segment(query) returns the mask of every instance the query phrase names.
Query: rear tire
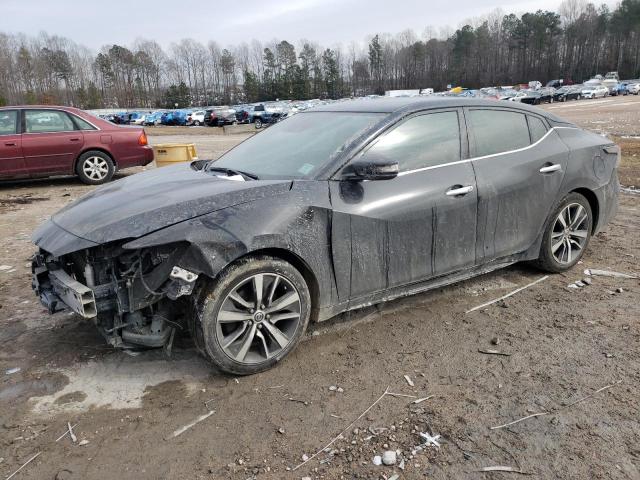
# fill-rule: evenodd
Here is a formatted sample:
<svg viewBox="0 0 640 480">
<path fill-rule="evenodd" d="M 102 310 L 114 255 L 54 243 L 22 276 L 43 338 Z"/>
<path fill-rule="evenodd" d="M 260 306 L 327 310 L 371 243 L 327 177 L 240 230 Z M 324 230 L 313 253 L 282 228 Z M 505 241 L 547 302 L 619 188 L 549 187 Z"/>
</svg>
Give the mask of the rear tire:
<svg viewBox="0 0 640 480">
<path fill-rule="evenodd" d="M 573 192 L 565 196 L 549 217 L 544 233 L 539 256 L 536 262 L 537 266 L 544 270 L 555 273 L 566 271 L 575 265 L 582 257 L 591 237 L 593 219 L 591 207 L 588 201 L 583 195 Z"/>
<path fill-rule="evenodd" d="M 254 125 L 256 129 L 261 129 L 263 127 L 263 123 L 261 119 L 257 118 L 254 123 L 256 125 Z"/>
<path fill-rule="evenodd" d="M 308 326 L 311 309 L 311 299 L 309 289 L 303 275 L 289 263 L 271 256 L 256 256 L 243 259 L 229 266 L 214 283 L 203 288 L 197 301 L 193 328 L 197 340 L 196 344 L 203 349 L 208 358 L 222 371 L 234 375 L 248 375 L 261 372 L 273 367 L 297 346 Z"/>
<path fill-rule="evenodd" d="M 108 182 L 113 176 L 115 172 L 115 164 L 109 155 L 101 151 L 88 151 L 81 155 L 77 161 L 76 172 L 82 182 L 89 185 L 98 185 Z"/>
</svg>

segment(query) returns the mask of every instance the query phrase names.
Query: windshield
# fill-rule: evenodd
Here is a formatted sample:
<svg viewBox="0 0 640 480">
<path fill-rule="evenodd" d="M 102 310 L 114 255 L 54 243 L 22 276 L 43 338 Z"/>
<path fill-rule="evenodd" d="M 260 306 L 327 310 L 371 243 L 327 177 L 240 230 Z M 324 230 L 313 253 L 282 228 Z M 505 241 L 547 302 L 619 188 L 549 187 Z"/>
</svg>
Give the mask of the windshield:
<svg viewBox="0 0 640 480">
<path fill-rule="evenodd" d="M 349 141 L 385 115 L 377 113 L 330 112 L 309 112 L 298 114 L 272 126 L 242 143 L 211 164 L 211 168 L 228 168 L 254 175 L 261 179 L 288 178 L 311 178 L 338 153 L 342 150 Z"/>
</svg>

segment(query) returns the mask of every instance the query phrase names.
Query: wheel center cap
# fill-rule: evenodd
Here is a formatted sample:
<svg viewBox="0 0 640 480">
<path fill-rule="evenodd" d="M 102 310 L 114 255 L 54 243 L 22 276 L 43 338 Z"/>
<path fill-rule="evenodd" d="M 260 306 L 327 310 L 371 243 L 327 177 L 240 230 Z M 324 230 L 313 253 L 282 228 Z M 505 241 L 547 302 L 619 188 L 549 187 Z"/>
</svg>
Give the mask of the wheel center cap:
<svg viewBox="0 0 640 480">
<path fill-rule="evenodd" d="M 260 311 L 256 311 L 253 316 L 254 322 L 258 323 L 262 322 L 265 318 L 265 316 L 264 312 Z"/>
</svg>

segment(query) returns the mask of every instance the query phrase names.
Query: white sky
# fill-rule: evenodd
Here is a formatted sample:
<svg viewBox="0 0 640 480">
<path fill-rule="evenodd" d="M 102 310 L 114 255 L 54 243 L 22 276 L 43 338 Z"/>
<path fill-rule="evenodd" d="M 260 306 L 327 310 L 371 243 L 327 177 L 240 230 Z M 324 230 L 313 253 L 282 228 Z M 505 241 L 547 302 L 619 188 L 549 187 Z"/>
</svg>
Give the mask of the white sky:
<svg viewBox="0 0 640 480">
<path fill-rule="evenodd" d="M 214 39 L 220 46 L 235 45 L 255 38 L 262 41 L 285 39 L 293 43 L 306 39 L 327 46 L 346 45 L 353 41 L 361 42 L 369 35 L 377 33 L 396 33 L 411 27 L 420 37 L 426 26 L 456 28 L 467 19 L 489 13 L 499 7 L 506 13 L 519 13 L 541 9 L 556 11 L 561 0 L 516 0 L 508 3 L 498 0 L 287 0 L 106 0 L 0 0 L 0 32 L 36 35 L 41 31 L 66 37 L 94 49 L 113 43 L 128 45 L 140 37 L 156 40 L 164 47 L 183 38 L 193 38 L 204 43 Z M 613 8 L 617 0 L 603 0 Z"/>
</svg>

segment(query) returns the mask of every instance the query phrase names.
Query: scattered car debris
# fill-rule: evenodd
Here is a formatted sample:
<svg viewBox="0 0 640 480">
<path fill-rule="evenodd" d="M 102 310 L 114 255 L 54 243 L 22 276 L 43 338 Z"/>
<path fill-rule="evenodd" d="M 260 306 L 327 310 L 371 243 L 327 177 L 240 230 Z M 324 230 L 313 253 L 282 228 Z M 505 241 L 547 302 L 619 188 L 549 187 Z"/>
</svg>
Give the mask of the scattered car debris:
<svg viewBox="0 0 640 480">
<path fill-rule="evenodd" d="M 478 349 L 478 352 L 484 354 L 494 355 L 507 356 L 511 356 L 511 354 L 510 353 L 502 352 L 497 350 L 489 349 Z"/>
<path fill-rule="evenodd" d="M 6 370 L 5 374 L 7 375 L 11 375 L 20 371 L 21 371 L 21 368 L 19 367 L 15 367 L 13 368 L 9 368 L 11 369 Z"/>
<path fill-rule="evenodd" d="M 20 467 L 10 475 L 6 478 L 6 480 L 10 480 L 12 478 L 25 467 L 39 456 L 43 452 L 38 452 L 30 458 Z"/>
<path fill-rule="evenodd" d="M 207 413 L 199 417 L 194 421 L 174 431 L 172 434 L 165 438 L 165 440 L 169 440 L 169 439 L 177 437 L 197 424 L 203 421 L 212 415 L 216 411 L 212 410 Z"/>
<path fill-rule="evenodd" d="M 316 457 L 336 442 L 338 439 L 343 438 L 343 435 L 347 432 L 376 405 L 384 398 L 389 395 L 389 387 L 387 387 L 383 393 L 368 407 L 354 420 L 343 430 L 336 436 L 325 446 L 319 450 L 314 454 L 310 457 L 305 460 L 301 463 L 290 469 L 293 471 L 297 470 L 309 461 Z"/>
<path fill-rule="evenodd" d="M 89 442 L 89 441 L 85 439 L 81 440 L 78 444 L 80 446 L 84 446 L 90 443 Z"/>
<path fill-rule="evenodd" d="M 594 276 L 602 276 L 618 278 L 636 279 L 640 278 L 638 275 L 627 274 L 613 271 L 594 269 L 585 269 L 584 272 L 585 275 Z"/>
<path fill-rule="evenodd" d="M 546 275 L 524 286 L 514 290 L 511 292 L 503 296 L 480 305 L 466 311 L 465 313 L 467 314 L 472 312 L 486 307 L 510 297 L 515 294 L 521 291 L 537 284 L 549 278 L 550 276 Z"/>
<path fill-rule="evenodd" d="M 415 386 L 413 381 L 412 380 L 408 375 L 404 375 L 404 378 L 409 386 L 413 387 Z"/>
</svg>

